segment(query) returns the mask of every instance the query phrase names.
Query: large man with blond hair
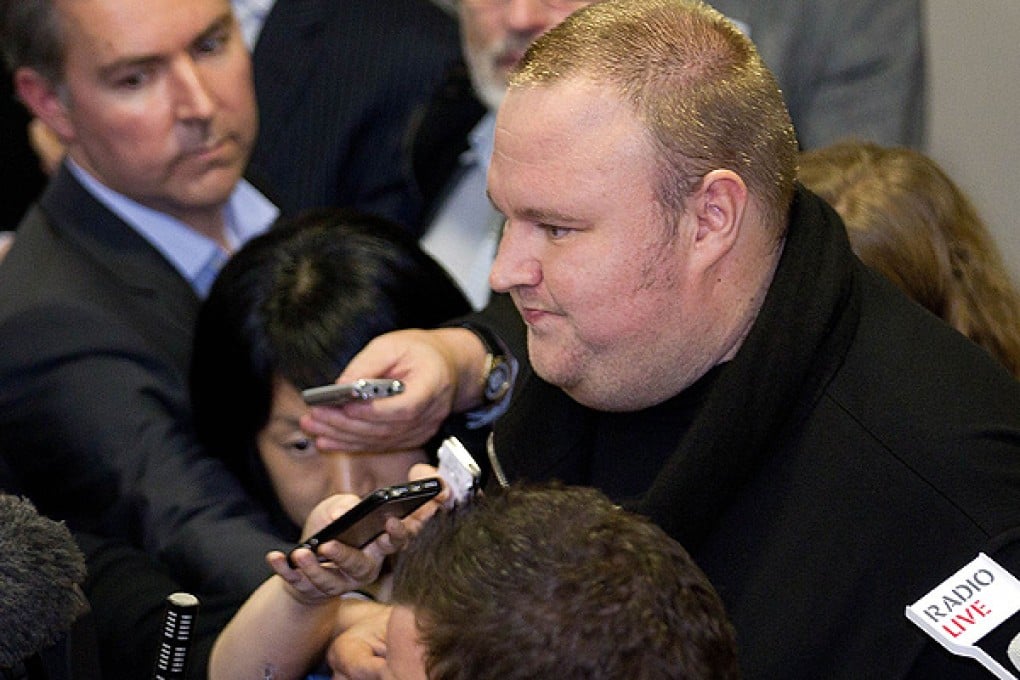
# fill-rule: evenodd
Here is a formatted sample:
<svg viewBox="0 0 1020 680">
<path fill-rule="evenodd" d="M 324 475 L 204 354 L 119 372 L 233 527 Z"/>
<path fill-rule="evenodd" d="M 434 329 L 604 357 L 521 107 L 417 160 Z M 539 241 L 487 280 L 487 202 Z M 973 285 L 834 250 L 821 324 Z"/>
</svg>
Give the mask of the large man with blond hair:
<svg viewBox="0 0 1020 680">
<path fill-rule="evenodd" d="M 700 2 L 684 0 L 607 0 L 578 11 L 535 42 L 514 73 L 498 115 L 487 190 L 507 220 L 490 280 L 499 297 L 464 327 L 386 335 L 373 341 L 340 376 L 383 375 L 405 380 L 404 395 L 368 406 L 315 410 L 303 424 L 312 433 L 347 450 L 398 446 L 420 436 L 421 419 L 486 407 L 485 396 L 497 398 L 488 351 L 520 363 L 507 410 L 494 421 L 488 456 L 494 479 L 553 479 L 599 487 L 617 502 L 646 515 L 686 546 L 721 594 L 735 625 L 745 678 L 962 678 L 987 674 L 974 660 L 953 658 L 905 618 L 904 609 L 983 552 L 1020 572 L 1017 531 L 1020 521 L 1020 385 L 978 347 L 915 305 L 853 256 L 837 213 L 796 183 L 796 140 L 780 90 L 751 43 L 724 17 Z M 357 655 L 352 632 L 337 641 L 333 661 L 346 672 L 371 660 Z"/>
</svg>

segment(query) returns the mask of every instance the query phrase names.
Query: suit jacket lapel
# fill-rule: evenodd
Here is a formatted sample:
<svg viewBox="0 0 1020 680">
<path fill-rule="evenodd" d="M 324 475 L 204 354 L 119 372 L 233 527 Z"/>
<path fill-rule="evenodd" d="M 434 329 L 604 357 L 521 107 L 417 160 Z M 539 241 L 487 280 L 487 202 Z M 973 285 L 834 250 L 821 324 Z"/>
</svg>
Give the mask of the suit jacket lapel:
<svg viewBox="0 0 1020 680">
<path fill-rule="evenodd" d="M 190 285 L 168 261 L 153 246 L 91 195 L 63 166 L 40 199 L 40 206 L 47 215 L 53 230 L 92 263 L 96 270 L 112 281 L 123 296 L 119 301 L 109 301 L 114 305 L 130 304 L 131 312 L 117 310 L 122 314 L 132 317 L 139 327 L 151 329 L 153 343 L 169 352 L 177 363 L 190 354 L 191 338 L 200 301 Z"/>
<path fill-rule="evenodd" d="M 443 84 L 415 122 L 412 130 L 410 155 L 415 182 L 422 196 L 428 223 L 462 167 L 459 162 L 460 155 L 469 148 L 468 135 L 487 111 L 475 95 L 465 65 L 461 61 L 451 67 Z"/>
</svg>

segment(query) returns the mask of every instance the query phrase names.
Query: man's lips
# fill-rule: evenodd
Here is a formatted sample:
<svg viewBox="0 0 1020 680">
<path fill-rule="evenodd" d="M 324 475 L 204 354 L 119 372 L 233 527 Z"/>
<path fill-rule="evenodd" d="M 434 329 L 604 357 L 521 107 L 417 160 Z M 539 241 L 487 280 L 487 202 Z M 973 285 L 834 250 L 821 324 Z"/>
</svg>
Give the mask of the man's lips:
<svg viewBox="0 0 1020 680">
<path fill-rule="evenodd" d="M 523 304 L 518 302 L 517 306 L 522 318 L 527 324 L 532 325 L 541 321 L 541 320 L 554 315 L 554 313 L 540 307 Z"/>
<path fill-rule="evenodd" d="M 524 52 L 522 51 L 513 51 L 509 52 L 505 52 L 499 55 L 495 62 L 500 69 L 508 71 L 514 68 L 523 56 Z"/>
<path fill-rule="evenodd" d="M 204 160 L 208 160 L 222 155 L 227 152 L 228 142 L 228 138 L 222 137 L 213 141 L 199 145 L 186 148 L 181 155 L 183 158 Z"/>
</svg>

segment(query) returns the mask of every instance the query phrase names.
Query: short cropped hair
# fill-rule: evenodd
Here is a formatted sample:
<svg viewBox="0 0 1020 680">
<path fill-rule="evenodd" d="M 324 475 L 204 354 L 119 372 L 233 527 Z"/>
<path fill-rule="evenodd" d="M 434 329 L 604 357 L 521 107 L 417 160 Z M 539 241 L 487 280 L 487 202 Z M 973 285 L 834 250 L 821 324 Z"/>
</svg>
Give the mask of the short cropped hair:
<svg viewBox="0 0 1020 680">
<path fill-rule="evenodd" d="M 888 278 L 909 296 L 987 350 L 1015 376 L 1020 377 L 1020 292 L 1015 288 L 993 238 L 968 197 L 932 159 L 919 152 L 905 147 L 883 147 L 873 143 L 848 140 L 802 154 L 800 165 L 800 181 L 831 204 L 845 221 L 852 247 L 861 260 Z"/>
<path fill-rule="evenodd" d="M 658 201 L 670 221 L 683 214 L 686 201 L 706 173 L 723 167 L 743 177 L 769 228 L 784 235 L 796 177 L 797 140 L 780 88 L 751 41 L 720 13 L 698 0 L 605 0 L 580 9 L 535 41 L 508 80 L 510 88 L 549 84 L 569 79 L 581 79 L 610 88 L 631 106 L 646 128 L 659 171 Z"/>
<path fill-rule="evenodd" d="M 211 453 L 222 458 L 261 502 L 275 508 L 274 497 L 256 448 L 257 435 L 268 422 L 276 378 L 284 378 L 300 389 L 333 382 L 353 356 L 377 335 L 401 328 L 429 328 L 468 313 L 471 305 L 447 273 L 399 225 L 384 219 L 347 210 L 323 209 L 280 221 L 268 232 L 246 243 L 221 270 L 198 314 L 190 379 L 193 410 L 199 437 Z"/>
<path fill-rule="evenodd" d="M 430 680 L 642 680 L 738 678 L 734 633 L 718 594 L 684 549 L 649 520 L 616 507 L 599 490 L 553 484 L 513 486 L 503 492 L 482 497 L 475 504 L 433 518 L 400 557 L 395 572 L 393 602 L 412 608 Z"/>
<path fill-rule="evenodd" d="M 0 0 L 0 48 L 7 66 L 12 73 L 22 67 L 32 68 L 54 85 L 63 82 L 65 49 L 63 27 L 53 0 Z"/>
</svg>

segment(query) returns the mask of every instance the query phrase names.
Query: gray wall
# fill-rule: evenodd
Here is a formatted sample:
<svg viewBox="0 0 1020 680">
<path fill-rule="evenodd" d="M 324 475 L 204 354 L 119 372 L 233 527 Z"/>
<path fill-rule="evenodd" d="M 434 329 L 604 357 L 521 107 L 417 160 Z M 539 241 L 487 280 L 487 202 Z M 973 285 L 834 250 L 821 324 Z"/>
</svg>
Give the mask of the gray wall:
<svg viewBox="0 0 1020 680">
<path fill-rule="evenodd" d="M 928 152 L 972 198 L 996 239 L 1016 284 L 1020 287 L 1020 39 L 1020 0 L 926 0 L 930 90 Z"/>
</svg>

